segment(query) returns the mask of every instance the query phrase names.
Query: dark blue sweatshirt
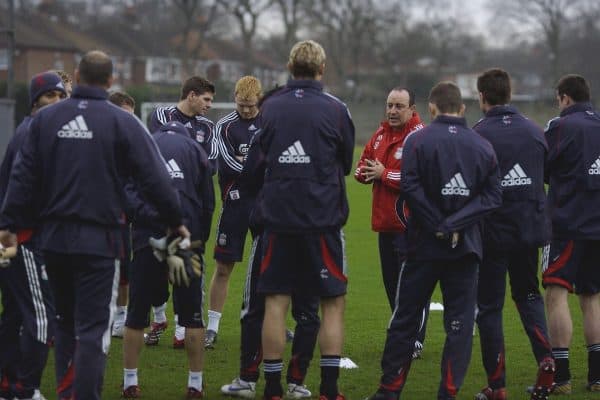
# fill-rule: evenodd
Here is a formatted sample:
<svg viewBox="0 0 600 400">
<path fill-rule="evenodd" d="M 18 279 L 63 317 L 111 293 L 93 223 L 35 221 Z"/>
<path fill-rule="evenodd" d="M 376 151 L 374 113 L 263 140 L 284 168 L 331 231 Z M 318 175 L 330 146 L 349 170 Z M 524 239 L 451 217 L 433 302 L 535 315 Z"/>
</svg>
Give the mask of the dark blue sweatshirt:
<svg viewBox="0 0 600 400">
<path fill-rule="evenodd" d="M 559 117 L 550 121 L 545 133 L 546 138 L 549 148 L 546 175 L 549 186 L 548 199 L 553 228 L 553 237 L 566 239 L 600 240 L 600 115 L 592 107 L 591 103 L 577 103 L 563 110 Z"/>
<path fill-rule="evenodd" d="M 401 190 L 409 204 L 410 214 L 408 231 L 409 247 L 409 257 L 421 260 L 434 260 L 455 259 L 471 254 L 481 259 L 482 255 L 482 239 L 481 224 L 484 216 L 500 206 L 502 199 L 499 172 L 496 157 L 491 144 L 466 126 L 465 118 L 439 116 L 428 126 L 410 135 L 405 141 L 403 156 Z M 460 238 L 456 247 L 452 248 L 449 238 L 453 232 L 459 232 Z M 436 231 L 446 235 L 446 239 L 436 239 Z"/>
<path fill-rule="evenodd" d="M 320 82 L 312 80 L 290 80 L 286 86 L 269 97 L 262 105 L 259 121 L 262 131 L 255 136 L 244 169 L 244 175 L 253 176 L 265 166 L 263 186 L 256 206 L 266 229 L 279 232 L 315 232 L 338 229 L 345 224 L 349 213 L 344 177 L 351 171 L 355 131 L 347 107 L 338 99 L 324 92 Z M 254 178 L 256 183 L 262 180 Z"/>
<path fill-rule="evenodd" d="M 550 240 L 551 228 L 546 205 L 546 195 L 544 185 L 544 169 L 547 152 L 547 145 L 541 128 L 518 112 L 516 108 L 509 105 L 501 105 L 491 108 L 473 129 L 491 143 L 498 159 L 503 195 L 503 206 L 487 216 L 484 227 L 484 243 L 486 247 L 502 250 L 514 250 L 522 246 L 542 246 Z"/>
<path fill-rule="evenodd" d="M 143 194 L 153 203 L 166 226 L 177 227 L 182 221 L 179 203 L 162 158 L 152 138 L 139 119 L 107 101 L 107 91 L 96 87 L 80 86 L 75 89 L 71 98 L 42 109 L 34 116 L 18 157 L 14 163 L 0 218 L 0 227 L 13 229 L 26 228 L 34 205 L 39 202 L 38 220 L 41 224 L 41 249 L 66 254 L 85 254 L 112 257 L 122 256 L 122 238 L 120 227 L 124 221 L 125 200 L 124 183 L 130 175 Z"/>
</svg>

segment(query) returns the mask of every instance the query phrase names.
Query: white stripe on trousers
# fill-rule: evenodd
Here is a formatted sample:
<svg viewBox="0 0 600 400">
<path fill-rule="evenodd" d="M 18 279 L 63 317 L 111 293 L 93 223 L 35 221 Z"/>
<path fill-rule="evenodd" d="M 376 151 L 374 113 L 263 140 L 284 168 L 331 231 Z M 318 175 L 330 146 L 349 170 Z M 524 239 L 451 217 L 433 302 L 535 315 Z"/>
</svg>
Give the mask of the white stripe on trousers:
<svg viewBox="0 0 600 400">
<path fill-rule="evenodd" d="M 240 318 L 242 320 L 249 311 L 250 305 L 251 295 L 252 273 L 254 260 L 256 253 L 260 235 L 257 235 L 253 240 L 252 246 L 249 258 L 244 289 L 242 309 L 240 314 Z"/>
<path fill-rule="evenodd" d="M 34 254 L 24 246 L 21 245 L 22 256 L 26 271 L 27 278 L 35 313 L 36 325 L 36 339 L 42 343 L 47 343 L 47 329 L 48 325 L 47 314 L 45 305 L 40 284 L 39 275 L 35 262 Z"/>
<path fill-rule="evenodd" d="M 119 283 L 120 279 L 120 260 L 115 258 L 115 268 L 112 287 L 112 292 L 110 301 L 109 306 L 109 317 L 108 326 L 103 335 L 102 340 L 102 351 L 107 355 L 110 347 L 112 327 L 114 319 L 116 312 L 116 302 L 118 294 Z"/>
</svg>

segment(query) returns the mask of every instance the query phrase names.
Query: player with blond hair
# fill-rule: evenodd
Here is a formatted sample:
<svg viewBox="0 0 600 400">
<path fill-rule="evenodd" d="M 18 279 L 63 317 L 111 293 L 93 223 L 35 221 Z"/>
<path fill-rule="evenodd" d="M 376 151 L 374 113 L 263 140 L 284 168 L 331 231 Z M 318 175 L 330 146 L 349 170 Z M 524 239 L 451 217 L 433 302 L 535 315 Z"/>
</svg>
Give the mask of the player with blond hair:
<svg viewBox="0 0 600 400">
<path fill-rule="evenodd" d="M 264 227 L 261 265 L 257 291 L 266 296 L 262 336 L 265 382 L 264 400 L 282 399 L 281 373 L 283 368 L 282 356 L 285 345 L 285 319 L 292 295 L 300 293 L 321 298 L 322 322 L 319 335 L 321 376 L 319 400 L 344 400 L 337 387 L 343 341 L 345 297 L 347 281 L 342 228 L 346 221 L 349 213 L 344 176 L 351 172 L 355 132 L 347 107 L 338 99 L 323 91 L 322 79 L 325 66 L 325 52 L 319 44 L 311 40 L 295 43 L 290 53 L 288 68 L 293 78 L 280 90 L 267 99 L 261 107 L 261 133 L 256 136 L 250 149 L 241 180 L 262 187 L 254 210 L 261 215 L 261 222 Z"/>
<path fill-rule="evenodd" d="M 216 341 L 221 315 L 227 294 L 229 279 L 235 263 L 242 260 L 245 241 L 248 230 L 248 221 L 251 208 L 254 203 L 254 199 L 247 199 L 242 196 L 237 185 L 237 180 L 242 169 L 249 146 L 254 136 L 260 130 L 256 119 L 259 110 L 258 103 L 262 95 L 262 88 L 261 83 L 255 76 L 244 76 L 238 80 L 235 86 L 234 97 L 236 109 L 218 121 L 215 130 L 215 139 L 217 143 L 219 155 L 218 164 L 218 173 L 223 205 L 219 219 L 214 256 L 216 263 L 216 269 L 211 281 L 209 292 L 208 324 L 205 339 L 205 346 L 212 349 Z"/>
</svg>

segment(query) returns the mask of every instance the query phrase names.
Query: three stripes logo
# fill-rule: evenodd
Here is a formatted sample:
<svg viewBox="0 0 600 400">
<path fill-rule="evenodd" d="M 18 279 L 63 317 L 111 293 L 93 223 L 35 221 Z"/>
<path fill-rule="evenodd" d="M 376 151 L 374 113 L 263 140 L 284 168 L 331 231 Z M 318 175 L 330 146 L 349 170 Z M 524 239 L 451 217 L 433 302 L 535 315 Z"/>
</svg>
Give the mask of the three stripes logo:
<svg viewBox="0 0 600 400">
<path fill-rule="evenodd" d="M 78 115 L 77 117 L 66 124 L 56 133 L 59 138 L 82 139 L 93 139 L 93 132 L 89 130 L 85 121 L 82 115 Z"/>
<path fill-rule="evenodd" d="M 588 171 L 589 175 L 600 175 L 600 157 L 598 157 L 598 158 L 591 166 Z"/>
<path fill-rule="evenodd" d="M 454 175 L 451 179 L 441 190 L 441 194 L 446 196 L 451 195 L 470 196 L 470 189 L 468 189 L 460 172 Z"/>
<path fill-rule="evenodd" d="M 501 182 L 501 187 L 523 186 L 532 184 L 532 180 L 527 175 L 519 164 L 520 163 L 516 163 L 508 172 L 505 176 Z"/>
<path fill-rule="evenodd" d="M 170 159 L 166 164 L 166 167 L 171 177 L 171 178 L 176 179 L 174 178 L 184 179 L 184 175 L 180 168 L 174 159 Z"/>
<path fill-rule="evenodd" d="M 311 162 L 310 156 L 307 155 L 304 150 L 300 141 L 298 140 L 293 143 L 287 150 L 284 150 L 278 159 L 279 163 L 286 164 L 307 164 Z"/>
</svg>

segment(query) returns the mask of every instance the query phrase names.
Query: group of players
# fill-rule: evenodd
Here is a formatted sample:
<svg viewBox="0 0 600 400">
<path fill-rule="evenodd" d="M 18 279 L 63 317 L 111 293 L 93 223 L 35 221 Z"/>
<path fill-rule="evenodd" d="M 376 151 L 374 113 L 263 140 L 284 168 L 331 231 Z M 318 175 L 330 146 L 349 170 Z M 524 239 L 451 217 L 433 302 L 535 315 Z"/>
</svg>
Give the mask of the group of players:
<svg viewBox="0 0 600 400">
<path fill-rule="evenodd" d="M 108 55 L 95 50 L 84 55 L 75 73 L 76 88 L 52 71 L 34 76 L 30 85 L 31 115 L 20 124 L 9 145 L 0 171 L 2 264 L 0 271 L 3 311 L 0 327 L 0 399 L 43 399 L 39 387 L 51 340 L 54 344 L 57 392 L 60 399 L 100 399 L 106 356 L 112 336 L 123 336 L 123 398 L 141 397 L 137 366 L 143 344 L 156 345 L 167 326 L 165 311 L 171 281 L 176 326 L 173 347 L 186 349 L 188 360 L 187 398 L 203 397 L 203 349 L 215 346 L 229 279 L 235 262 L 241 261 L 248 229 L 253 238 L 241 313 L 240 375 L 220 389 L 223 394 L 254 399 L 261 362 L 265 379 L 264 399 L 309 398 L 313 394 L 303 383 L 317 340 L 321 349 L 319 400 L 344 400 L 337 386 L 343 341 L 345 297 L 347 281 L 343 228 L 349 213 L 344 180 L 352 168 L 355 129 L 345 104 L 322 90 L 326 53 L 316 41 L 298 42 L 291 50 L 288 67 L 292 77 L 286 85 L 263 95 L 260 81 L 251 75 L 241 78 L 235 85 L 236 110 L 213 123 L 205 117 L 215 94 L 214 85 L 200 77 L 186 79 L 177 106 L 156 108 L 146 127 L 133 115 L 134 99 L 123 93 L 107 94 L 112 82 L 112 64 Z M 509 74 L 494 68 L 478 77 L 479 104 L 485 115 L 471 131 L 466 124 L 459 88 L 445 81 L 432 88 L 428 103 L 433 122 L 425 127 L 416 111 L 411 89 L 395 87 L 386 100 L 386 120 L 365 147 L 354 176 L 360 183 L 373 184 L 373 229 L 377 232 L 385 287 L 392 313 L 382 360 L 383 376 L 372 400 L 398 400 L 412 362 L 422 349 L 429 299 L 439 280 L 445 304 L 444 323 L 447 334 L 438 399 L 455 399 L 470 361 L 473 325 L 477 319 L 488 382 L 476 400 L 506 399 L 502 311 L 507 270 L 513 295 L 539 367 L 530 398 L 537 399 L 571 391 L 568 351 L 572 331 L 566 293 L 574 291 L 580 295 L 589 360 L 588 390 L 600 392 L 600 283 L 594 263 L 599 225 L 594 205 L 600 192 L 600 118 L 590 105 L 589 87 L 581 76 L 563 76 L 556 89 L 561 116 L 549 123 L 545 133 L 509 104 L 511 91 Z M 208 326 L 203 321 L 204 254 L 215 204 L 212 176 L 217 172 L 223 206 L 217 227 L 214 257 L 217 265 L 210 284 Z M 287 391 L 281 387 L 282 359 L 287 333 L 284 321 L 290 304 L 297 324 L 286 378 Z M 537 279 L 538 247 L 548 244 L 542 281 L 547 291 L 548 326 Z M 547 200 L 543 182 L 550 183 Z M 154 322 L 148 319 L 154 306 Z"/>
</svg>

